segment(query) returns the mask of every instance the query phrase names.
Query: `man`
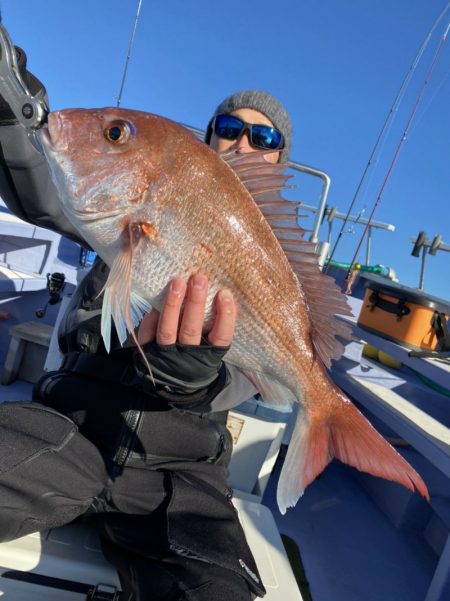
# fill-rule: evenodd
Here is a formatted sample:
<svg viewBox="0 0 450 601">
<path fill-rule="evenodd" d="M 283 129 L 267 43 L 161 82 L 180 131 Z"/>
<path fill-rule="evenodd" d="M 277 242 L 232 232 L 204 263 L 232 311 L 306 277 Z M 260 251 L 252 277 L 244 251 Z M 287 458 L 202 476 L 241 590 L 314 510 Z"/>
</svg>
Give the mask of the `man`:
<svg viewBox="0 0 450 601">
<path fill-rule="evenodd" d="M 4 541 L 79 519 L 97 528 L 105 552 L 118 569 L 124 596 L 128 601 L 159 600 L 182 601 L 246 601 L 265 592 L 234 508 L 226 480 L 232 442 L 225 425 L 226 415 L 212 410 L 235 405 L 252 395 L 252 386 L 239 374 L 232 382 L 222 360 L 232 340 L 236 315 L 235 303 L 229 291 L 218 292 L 216 317 L 206 343 L 200 343 L 208 282 L 203 274 L 193 274 L 188 282 L 176 277 L 168 288 L 161 315 L 153 310 L 142 322 L 137 335 L 153 369 L 154 384 L 141 375 L 134 348 L 127 342 L 122 349 L 116 341 L 107 355 L 100 334 L 101 291 L 108 274 L 107 265 L 99 258 L 77 289 L 59 328 L 59 344 L 66 358 L 60 371 L 45 374 L 35 387 L 34 402 L 0 404 L 0 540 Z M 0 106 L 0 194 L 11 210 L 23 219 L 54 230 L 84 245 L 84 241 L 63 215 L 44 158 L 32 146 L 5 101 Z M 268 148 L 268 160 L 286 160 L 291 134 L 289 119 L 282 106 L 271 96 L 259 90 L 236 94 L 220 104 L 208 126 L 206 141 L 219 152 L 235 145 L 238 153 Z M 26 55 L 19 50 L 20 69 L 33 94 L 45 96 L 43 85 L 26 71 Z"/>
</svg>

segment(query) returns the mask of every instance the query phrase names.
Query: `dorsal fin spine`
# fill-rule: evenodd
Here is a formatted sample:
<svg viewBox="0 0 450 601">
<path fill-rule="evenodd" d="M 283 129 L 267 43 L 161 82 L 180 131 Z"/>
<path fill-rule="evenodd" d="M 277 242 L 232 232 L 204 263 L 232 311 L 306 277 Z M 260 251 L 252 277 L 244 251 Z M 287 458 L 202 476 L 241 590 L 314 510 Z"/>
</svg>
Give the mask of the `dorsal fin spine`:
<svg viewBox="0 0 450 601">
<path fill-rule="evenodd" d="M 310 317 L 312 343 L 317 354 L 326 366 L 330 367 L 332 359 L 338 358 L 343 353 L 343 345 L 335 336 L 350 337 L 350 327 L 336 319 L 335 313 L 351 315 L 345 298 L 331 277 L 322 274 L 314 244 L 304 239 L 305 230 L 298 225 L 297 210 L 302 204 L 282 198 L 280 191 L 287 188 L 285 184 L 290 175 L 283 172 L 290 164 L 270 163 L 263 158 L 267 153 L 262 151 L 253 153 L 239 154 L 231 151 L 221 155 L 238 177 L 251 196 L 271 228 L 286 256 L 300 284 Z M 285 206 L 285 212 L 280 211 Z"/>
</svg>

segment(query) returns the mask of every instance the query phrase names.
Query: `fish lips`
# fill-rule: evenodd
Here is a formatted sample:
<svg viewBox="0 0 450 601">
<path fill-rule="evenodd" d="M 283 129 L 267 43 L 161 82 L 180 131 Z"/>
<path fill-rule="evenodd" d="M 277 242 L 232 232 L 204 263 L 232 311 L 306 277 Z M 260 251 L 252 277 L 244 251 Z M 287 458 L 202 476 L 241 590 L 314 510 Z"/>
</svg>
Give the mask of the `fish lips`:
<svg viewBox="0 0 450 601">
<path fill-rule="evenodd" d="M 45 150 L 57 153 L 67 151 L 68 147 L 68 136 L 65 135 L 65 127 L 63 121 L 59 112 L 51 112 L 48 116 L 47 126 L 42 127 L 37 133 L 40 142 Z"/>
</svg>

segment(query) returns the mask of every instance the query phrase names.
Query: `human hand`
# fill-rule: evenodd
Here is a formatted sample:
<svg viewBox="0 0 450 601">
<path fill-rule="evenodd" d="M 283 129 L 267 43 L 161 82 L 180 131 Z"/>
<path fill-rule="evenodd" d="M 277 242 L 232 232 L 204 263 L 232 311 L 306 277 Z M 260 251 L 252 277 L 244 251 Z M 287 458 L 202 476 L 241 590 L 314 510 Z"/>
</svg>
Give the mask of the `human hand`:
<svg viewBox="0 0 450 601">
<path fill-rule="evenodd" d="M 188 282 L 179 277 L 174 278 L 170 284 L 161 313 L 154 309 L 142 319 L 138 332 L 138 342 L 142 345 L 156 340 L 159 345 L 170 345 L 177 342 L 186 345 L 200 345 L 202 337 L 205 307 L 208 289 L 208 281 L 205 275 L 199 273 L 190 277 Z M 232 341 L 236 320 L 237 310 L 231 291 L 224 289 L 217 294 L 215 301 L 215 319 L 207 338 L 210 345 L 218 347 L 228 347 Z M 185 305 L 181 315 L 182 304 L 185 299 Z"/>
<path fill-rule="evenodd" d="M 221 370 L 223 359 L 232 341 L 237 313 L 236 306 L 231 292 L 226 289 L 220 290 L 215 299 L 215 313 L 214 322 L 208 335 L 206 345 L 202 340 L 204 317 L 208 288 L 207 276 L 200 274 L 192 275 L 187 283 L 181 277 L 174 278 L 169 286 L 161 313 L 153 310 L 143 318 L 138 331 L 138 342 L 142 345 L 152 371 L 153 380 L 157 387 L 176 393 L 189 394 L 208 387 L 216 380 Z"/>
</svg>

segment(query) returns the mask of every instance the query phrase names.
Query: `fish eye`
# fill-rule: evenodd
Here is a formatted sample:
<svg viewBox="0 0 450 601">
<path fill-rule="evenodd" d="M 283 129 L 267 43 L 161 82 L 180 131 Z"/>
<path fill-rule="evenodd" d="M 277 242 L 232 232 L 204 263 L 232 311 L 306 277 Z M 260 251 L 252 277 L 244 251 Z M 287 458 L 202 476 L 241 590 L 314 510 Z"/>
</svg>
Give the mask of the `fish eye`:
<svg viewBox="0 0 450 601">
<path fill-rule="evenodd" d="M 114 144 L 122 144 L 126 142 L 129 137 L 131 130 L 130 125 L 125 121 L 118 121 L 109 124 L 104 130 L 104 136 L 106 140 Z"/>
</svg>

